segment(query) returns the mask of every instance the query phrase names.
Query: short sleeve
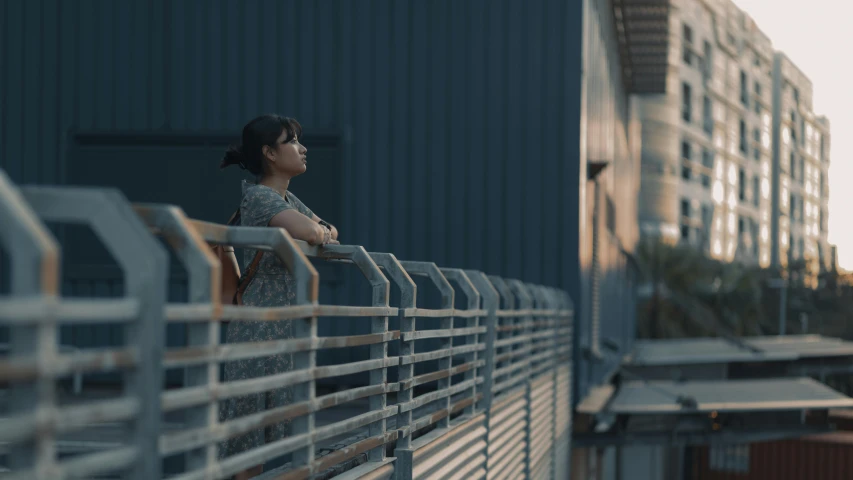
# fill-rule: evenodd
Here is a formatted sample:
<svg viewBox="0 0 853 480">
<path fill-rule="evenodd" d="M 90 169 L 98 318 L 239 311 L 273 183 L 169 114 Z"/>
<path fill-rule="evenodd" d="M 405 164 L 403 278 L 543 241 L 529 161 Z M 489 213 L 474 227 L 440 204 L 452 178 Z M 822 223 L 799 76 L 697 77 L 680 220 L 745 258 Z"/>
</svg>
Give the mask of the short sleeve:
<svg viewBox="0 0 853 480">
<path fill-rule="evenodd" d="M 312 211 L 293 194 L 292 192 L 288 191 L 287 194 L 291 202 L 299 212 L 311 219 L 313 219 L 314 215 Z"/>
<path fill-rule="evenodd" d="M 244 226 L 267 226 L 272 218 L 277 214 L 285 210 L 296 208 L 293 204 L 289 203 L 273 189 L 261 185 L 257 185 L 246 189 L 241 204 L 241 224 Z"/>
</svg>

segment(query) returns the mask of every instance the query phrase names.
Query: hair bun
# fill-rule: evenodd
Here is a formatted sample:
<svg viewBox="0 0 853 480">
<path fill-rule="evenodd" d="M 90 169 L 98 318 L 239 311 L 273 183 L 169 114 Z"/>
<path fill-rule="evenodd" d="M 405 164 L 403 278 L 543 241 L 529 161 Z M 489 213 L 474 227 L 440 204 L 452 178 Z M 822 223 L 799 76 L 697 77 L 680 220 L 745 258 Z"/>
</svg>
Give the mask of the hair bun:
<svg viewBox="0 0 853 480">
<path fill-rule="evenodd" d="M 241 146 L 233 145 L 229 147 L 220 163 L 220 168 L 225 168 L 231 165 L 238 165 L 242 169 L 246 170 L 246 157 Z"/>
</svg>

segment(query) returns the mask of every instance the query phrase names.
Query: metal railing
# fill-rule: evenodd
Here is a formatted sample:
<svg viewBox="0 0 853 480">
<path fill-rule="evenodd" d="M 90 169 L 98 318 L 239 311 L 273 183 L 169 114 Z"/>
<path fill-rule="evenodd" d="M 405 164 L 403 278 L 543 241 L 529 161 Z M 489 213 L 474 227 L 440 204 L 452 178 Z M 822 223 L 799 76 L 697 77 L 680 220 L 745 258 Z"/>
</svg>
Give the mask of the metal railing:
<svg viewBox="0 0 853 480">
<path fill-rule="evenodd" d="M 310 247 L 277 228 L 230 227 L 189 219 L 175 205 L 131 205 L 114 190 L 35 187 L 16 188 L 0 173 L 0 213 L 2 246 L 12 260 L 12 294 L 0 298 L 0 327 L 10 327 L 11 351 L 0 362 L 0 387 L 9 392 L 9 407 L 0 412 L 0 464 L 9 468 L 8 478 L 76 478 L 112 474 L 112 478 L 219 479 L 262 463 L 279 462 L 258 478 L 553 478 L 569 477 L 572 304 L 564 291 L 425 262 L 398 261 L 391 253 L 372 253 L 359 246 Z M 124 274 L 125 296 L 119 299 L 65 299 L 57 296 L 59 246 L 40 221 L 88 223 L 117 260 Z M 220 305 L 220 266 L 209 245 L 225 244 L 274 252 L 292 275 L 294 296 L 289 306 L 270 308 Z M 345 263 L 359 270 L 371 293 L 362 306 L 320 304 L 317 262 Z M 124 325 L 126 342 L 119 347 L 57 352 L 57 325 L 73 323 Z M 60 407 L 54 391 L 57 378 L 103 371 L 120 371 L 125 385 L 118 394 L 84 394 Z M 225 322 L 287 322 L 293 335 L 261 342 L 224 343 L 220 337 L 220 323 Z M 237 418 L 220 419 L 220 401 L 282 389 L 292 400 Z M 220 370 L 225 362 L 286 356 L 293 368 L 238 380 L 222 381 Z M 222 441 L 290 421 L 289 435 L 225 458 L 219 454 Z M 168 259 L 161 245 L 167 245 L 188 276 L 186 303 L 165 303 Z M 318 336 L 318 321 L 366 323 L 367 334 Z M 362 352 L 354 361 L 320 364 L 317 356 L 336 348 Z M 166 325 L 184 325 L 187 345 L 163 349 Z M 441 303 L 435 308 L 421 308 L 423 292 L 413 278 L 437 291 Z M 163 388 L 163 371 L 183 371 L 180 387 Z M 336 391 L 321 393 L 317 381 L 341 378 Z M 399 322 L 399 331 L 390 328 L 389 318 Z M 400 293 L 392 305 L 391 286 Z"/>
</svg>

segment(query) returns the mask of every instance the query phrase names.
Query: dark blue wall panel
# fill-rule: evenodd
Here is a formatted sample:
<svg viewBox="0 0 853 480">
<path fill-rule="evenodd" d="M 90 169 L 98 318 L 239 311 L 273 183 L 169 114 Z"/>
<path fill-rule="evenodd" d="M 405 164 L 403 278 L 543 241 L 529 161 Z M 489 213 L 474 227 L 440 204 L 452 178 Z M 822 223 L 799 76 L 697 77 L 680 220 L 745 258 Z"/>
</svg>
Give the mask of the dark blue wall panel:
<svg viewBox="0 0 853 480">
<path fill-rule="evenodd" d="M 307 131 L 339 138 L 341 191 L 331 197 L 340 203 L 342 240 L 375 251 L 391 251 L 401 259 L 426 260 L 566 288 L 577 302 L 582 323 L 589 322 L 589 262 L 586 151 L 599 152 L 607 137 L 627 146 L 626 98 L 621 86 L 612 27 L 589 29 L 590 22 L 608 23 L 609 2 L 592 0 L 445 0 L 429 1 L 377 0 L 244 0 L 136 0 L 117 2 L 106 0 L 3 0 L 0 7 L 0 166 L 18 183 L 85 183 L 87 175 L 71 156 L 77 134 L 135 135 L 158 139 L 155 133 L 217 138 L 238 134 L 245 123 L 259 113 L 278 112 L 300 119 Z M 172 203 L 194 205 L 205 187 L 171 177 L 169 168 L 160 166 L 134 181 L 173 192 Z M 622 221 L 635 221 L 633 200 L 622 201 L 620 179 L 603 190 L 616 199 Z M 619 262 L 607 260 L 607 289 L 622 290 Z M 123 158 L 119 156 L 96 177 L 114 176 L 121 184 Z M 631 153 L 622 148 L 615 155 L 628 161 L 614 168 L 631 171 Z M 591 30 L 604 50 L 583 50 Z M 222 172 L 233 179 L 232 196 L 239 191 L 239 172 Z M 212 153 L 207 168 L 216 171 L 221 154 Z M 297 178 L 292 187 L 299 195 L 301 186 L 318 184 Z M 629 248 L 631 234 L 621 228 L 617 234 Z M 173 147 L 153 144 L 152 152 Z"/>
</svg>

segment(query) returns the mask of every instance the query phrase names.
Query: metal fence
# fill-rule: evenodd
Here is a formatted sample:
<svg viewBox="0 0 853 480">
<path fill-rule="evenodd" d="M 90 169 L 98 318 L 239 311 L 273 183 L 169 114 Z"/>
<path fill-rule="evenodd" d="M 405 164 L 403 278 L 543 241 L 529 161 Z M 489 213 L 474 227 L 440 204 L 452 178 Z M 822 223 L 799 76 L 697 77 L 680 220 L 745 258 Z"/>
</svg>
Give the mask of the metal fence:
<svg viewBox="0 0 853 480">
<path fill-rule="evenodd" d="M 131 205 L 115 190 L 48 187 L 14 187 L 0 171 L 0 242 L 10 262 L 12 294 L 0 298 L 0 328 L 9 328 L 10 349 L 0 360 L 0 389 L 6 393 L 0 412 L 0 465 L 7 470 L 0 478 L 55 479 L 60 478 L 223 479 L 254 465 L 267 464 L 267 471 L 258 478 L 569 478 L 572 305 L 564 291 L 425 262 L 398 261 L 391 253 L 372 253 L 359 246 L 310 247 L 279 229 L 231 227 L 188 219 L 178 207 L 163 205 Z M 289 306 L 270 308 L 222 306 L 219 297 L 220 266 L 208 245 L 225 244 L 273 251 L 292 275 L 295 295 Z M 123 298 L 62 298 L 57 292 L 61 248 L 42 222 L 88 224 L 122 267 L 124 288 Z M 371 294 L 360 306 L 319 304 L 318 262 L 346 263 L 359 270 Z M 119 346 L 59 351 L 57 339 L 60 324 L 120 324 L 123 340 Z M 220 338 L 220 323 L 288 321 L 293 336 L 264 342 L 224 343 Z M 286 388 L 293 401 L 238 418 L 221 419 L 220 401 Z M 220 378 L 223 363 L 276 356 L 292 358 L 292 369 L 232 382 Z M 222 457 L 219 448 L 224 440 L 290 421 L 290 435 L 235 455 Z M 118 391 L 63 389 L 65 378 L 106 371 L 120 373 L 124 386 Z M 168 249 L 188 275 L 187 302 L 166 303 Z M 318 336 L 318 322 L 365 322 L 370 330 L 360 335 Z M 164 348 L 166 328 L 185 327 L 187 345 Z M 339 363 L 318 363 L 318 354 L 335 349 L 351 349 L 354 353 Z M 421 308 L 424 286 L 435 290 L 441 301 L 437 308 Z M 180 386 L 164 388 L 165 372 L 181 372 Z M 321 393 L 317 381 L 341 378 L 335 391 Z"/>
</svg>

